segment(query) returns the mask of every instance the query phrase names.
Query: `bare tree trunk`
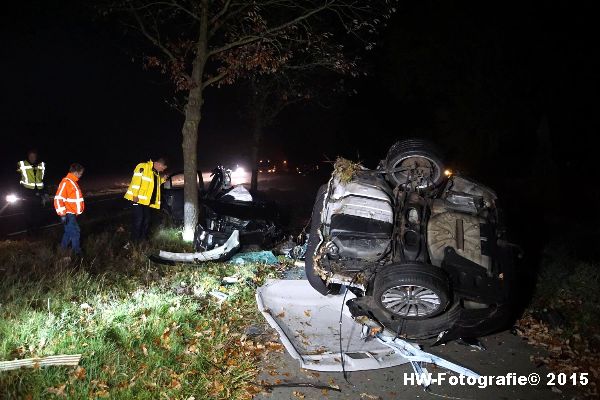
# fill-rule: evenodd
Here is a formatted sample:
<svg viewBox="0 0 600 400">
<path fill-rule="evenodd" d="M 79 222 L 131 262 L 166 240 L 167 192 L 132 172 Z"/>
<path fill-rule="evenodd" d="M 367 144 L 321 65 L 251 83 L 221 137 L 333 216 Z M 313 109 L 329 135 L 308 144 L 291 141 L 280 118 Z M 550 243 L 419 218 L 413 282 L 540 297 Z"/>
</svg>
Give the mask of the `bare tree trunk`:
<svg viewBox="0 0 600 400">
<path fill-rule="evenodd" d="M 182 130 L 182 145 L 184 165 L 184 222 L 183 239 L 187 241 L 193 240 L 194 231 L 198 221 L 198 192 L 197 173 L 198 169 L 197 154 L 198 131 L 201 118 L 201 111 L 203 100 L 203 84 L 202 79 L 207 58 L 207 36 L 208 14 L 208 0 L 202 0 L 202 5 L 200 29 L 191 76 L 192 80 L 187 102 L 185 108 L 185 119 Z"/>
</svg>

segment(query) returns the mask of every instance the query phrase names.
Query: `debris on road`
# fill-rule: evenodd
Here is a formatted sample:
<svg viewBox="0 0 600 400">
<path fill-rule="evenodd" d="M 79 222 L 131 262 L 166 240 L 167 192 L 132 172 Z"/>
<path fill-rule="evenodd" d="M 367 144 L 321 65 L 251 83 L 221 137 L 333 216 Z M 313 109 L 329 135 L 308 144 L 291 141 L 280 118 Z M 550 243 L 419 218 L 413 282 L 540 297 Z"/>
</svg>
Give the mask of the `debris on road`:
<svg viewBox="0 0 600 400">
<path fill-rule="evenodd" d="M 286 383 L 270 384 L 267 383 L 262 385 L 268 392 L 275 388 L 280 387 L 304 387 L 313 388 L 321 390 L 330 390 L 334 391 L 341 392 L 340 386 L 335 386 L 320 384 L 315 384 L 307 382 L 284 382 Z"/>
<path fill-rule="evenodd" d="M 239 278 L 235 276 L 227 276 L 222 279 L 222 284 L 234 284 L 239 282 Z"/>
<path fill-rule="evenodd" d="M 473 351 L 485 351 L 487 350 L 486 346 L 478 339 L 476 338 L 460 338 L 456 340 L 456 343 L 461 345 L 470 347 Z"/>
<path fill-rule="evenodd" d="M 353 319 L 343 300 L 355 298 L 349 291 L 344 299 L 340 296 L 330 295 L 324 296 L 311 289 L 308 280 L 271 280 L 257 290 L 256 298 L 259 309 L 271 327 L 277 331 L 284 346 L 291 356 L 300 361 L 302 368 L 319 371 L 356 371 L 378 369 L 410 363 L 416 374 L 428 373 L 423 364 L 427 362 L 466 376 L 479 377 L 477 373 L 430 353 L 423 351 L 418 345 L 402 340 L 389 331 L 371 328 Z M 369 337 L 373 337 L 378 340 L 364 340 Z M 340 347 L 344 349 L 340 355 Z"/>
<path fill-rule="evenodd" d="M 218 302 L 221 303 L 226 300 L 229 296 L 225 293 L 218 291 L 215 290 L 210 292 L 208 294 L 217 299 Z"/>
</svg>

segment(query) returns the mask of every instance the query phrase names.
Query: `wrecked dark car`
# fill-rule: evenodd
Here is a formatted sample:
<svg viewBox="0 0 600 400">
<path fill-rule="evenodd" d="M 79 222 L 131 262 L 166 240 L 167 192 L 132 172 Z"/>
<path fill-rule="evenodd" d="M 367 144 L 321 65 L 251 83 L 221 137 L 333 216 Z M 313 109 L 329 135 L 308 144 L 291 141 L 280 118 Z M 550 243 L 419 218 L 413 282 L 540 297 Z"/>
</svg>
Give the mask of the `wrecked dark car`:
<svg viewBox="0 0 600 400">
<path fill-rule="evenodd" d="M 368 317 L 401 336 L 411 339 L 438 338 L 438 343 L 460 338 L 476 338 L 504 328 L 510 317 L 510 290 L 516 252 L 514 245 L 508 243 L 495 192 L 474 181 L 446 170 L 437 149 L 426 141 L 415 139 L 396 143 L 374 171 L 346 160 L 338 159 L 331 180 L 318 191 L 313 211 L 305 265 L 307 276 L 312 287 L 322 294 L 340 294 L 346 287 L 358 297 L 346 303 L 354 317 Z"/>
<path fill-rule="evenodd" d="M 200 207 L 199 224 L 195 230 L 194 244 L 195 250 L 200 252 L 208 251 L 225 244 L 235 230 L 239 231 L 239 245 L 256 245 L 267 248 L 280 238 L 282 234 L 279 209 L 276 203 L 256 200 L 243 186 L 232 186 L 231 170 L 218 165 L 211 173 L 211 182 L 205 187 L 201 171 L 198 171 L 199 203 Z M 183 223 L 184 196 L 183 189 L 184 184 L 183 171 L 171 175 L 164 184 L 163 189 L 164 205 L 163 210 L 174 224 L 179 225 Z"/>
</svg>

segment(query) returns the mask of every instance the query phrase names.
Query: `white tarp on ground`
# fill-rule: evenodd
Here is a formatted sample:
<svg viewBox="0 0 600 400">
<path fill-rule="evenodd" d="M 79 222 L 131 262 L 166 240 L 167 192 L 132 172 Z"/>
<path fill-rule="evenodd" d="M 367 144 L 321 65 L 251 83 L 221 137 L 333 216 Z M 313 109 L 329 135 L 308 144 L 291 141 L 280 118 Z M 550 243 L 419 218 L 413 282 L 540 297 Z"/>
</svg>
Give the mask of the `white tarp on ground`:
<svg viewBox="0 0 600 400">
<path fill-rule="evenodd" d="M 320 371 L 342 371 L 339 338 L 339 319 L 343 296 L 321 295 L 311 287 L 307 280 L 271 280 L 257 290 L 257 301 L 259 309 L 272 327 L 278 331 L 282 342 L 291 356 L 300 361 L 303 368 Z M 342 319 L 342 347 L 344 354 L 345 369 L 349 371 L 368 370 L 394 366 L 409 363 L 407 359 L 387 346 L 376 340 L 365 341 L 361 336 L 362 326 L 353 320 L 345 304 Z M 354 297 L 353 293 L 348 293 L 346 301 Z"/>
</svg>

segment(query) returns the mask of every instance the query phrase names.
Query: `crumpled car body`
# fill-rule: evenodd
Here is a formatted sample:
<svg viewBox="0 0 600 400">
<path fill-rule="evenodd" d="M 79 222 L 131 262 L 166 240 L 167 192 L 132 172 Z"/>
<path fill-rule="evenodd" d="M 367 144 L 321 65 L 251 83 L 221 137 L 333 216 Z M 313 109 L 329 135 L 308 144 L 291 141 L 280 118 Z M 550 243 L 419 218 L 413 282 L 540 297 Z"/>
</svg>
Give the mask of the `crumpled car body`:
<svg viewBox="0 0 600 400">
<path fill-rule="evenodd" d="M 516 246 L 508 243 L 496 192 L 466 177 L 455 175 L 445 169 L 435 147 L 425 141 L 412 139 L 395 144 L 376 170 L 370 170 L 346 160 L 337 161 L 331 180 L 319 190 L 313 211 L 305 264 L 308 278 L 313 288 L 323 294 L 340 294 L 340 288 L 347 288 L 358 296 L 347 303 L 354 317 L 365 316 L 376 321 L 401 336 L 413 339 L 438 338 L 438 343 L 458 338 L 479 337 L 504 328 L 511 318 L 511 283 L 514 278 Z"/>
<path fill-rule="evenodd" d="M 194 243 L 195 249 L 200 252 L 211 250 L 226 243 L 234 231 L 238 231 L 240 245 L 257 245 L 265 247 L 279 239 L 281 235 L 279 209 L 276 203 L 255 200 L 249 192 L 242 186 L 231 186 L 231 180 L 230 171 L 218 165 L 212 172 L 212 180 L 205 188 L 201 171 L 198 171 L 199 203 L 200 207 L 199 224 L 196 229 Z M 164 206 L 163 210 L 175 224 L 183 224 L 184 197 L 183 188 L 183 173 L 177 173 L 171 175 L 164 185 L 162 194 Z"/>
</svg>

